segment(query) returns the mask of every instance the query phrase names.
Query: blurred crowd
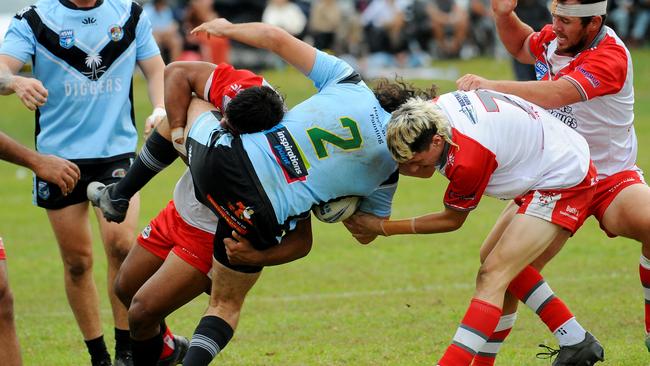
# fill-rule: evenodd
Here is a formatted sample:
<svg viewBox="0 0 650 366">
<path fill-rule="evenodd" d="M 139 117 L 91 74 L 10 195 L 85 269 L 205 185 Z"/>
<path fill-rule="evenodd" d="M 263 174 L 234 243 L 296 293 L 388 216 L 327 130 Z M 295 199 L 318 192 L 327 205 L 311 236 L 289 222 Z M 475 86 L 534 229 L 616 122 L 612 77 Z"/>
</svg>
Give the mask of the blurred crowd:
<svg viewBox="0 0 650 366">
<path fill-rule="evenodd" d="M 282 66 L 281 62 L 269 54 L 221 39 L 191 36 L 190 30 L 203 22 L 219 16 L 234 22 L 260 21 L 276 25 L 324 50 L 345 57 L 362 68 L 383 67 L 416 67 L 429 65 L 431 59 L 470 58 L 478 56 L 507 57 L 497 37 L 489 0 L 149 0 L 143 5 L 152 23 L 154 35 L 167 62 L 179 60 L 203 60 L 215 63 L 228 62 L 244 67 L 255 69 Z M 608 23 L 630 47 L 641 47 L 646 42 L 650 20 L 650 0 L 609 0 Z M 537 30 L 551 21 L 546 0 L 520 0 L 516 12 L 523 21 Z M 517 79 L 527 79 L 534 75 L 530 67 L 514 63 Z"/>
</svg>

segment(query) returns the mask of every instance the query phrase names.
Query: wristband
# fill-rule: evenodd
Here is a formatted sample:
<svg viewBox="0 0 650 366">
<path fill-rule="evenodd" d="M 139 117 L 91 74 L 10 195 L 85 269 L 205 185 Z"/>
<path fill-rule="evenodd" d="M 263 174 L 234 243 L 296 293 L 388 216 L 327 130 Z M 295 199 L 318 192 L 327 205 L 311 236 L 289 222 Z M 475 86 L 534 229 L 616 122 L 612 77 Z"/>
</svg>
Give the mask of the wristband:
<svg viewBox="0 0 650 366">
<path fill-rule="evenodd" d="M 414 216 L 412 219 L 411 217 L 410 223 L 411 231 L 413 234 L 417 234 L 417 232 L 415 228 L 415 222 L 416 218 Z"/>
<path fill-rule="evenodd" d="M 166 111 L 164 108 L 160 107 L 155 107 L 151 115 L 151 117 L 155 117 L 153 118 L 160 117 L 165 117 L 166 115 Z"/>
<path fill-rule="evenodd" d="M 388 236 L 388 235 L 385 230 L 384 225 L 385 222 L 389 220 L 381 220 L 380 222 L 380 226 L 381 232 L 383 235 L 384 236 Z"/>
</svg>

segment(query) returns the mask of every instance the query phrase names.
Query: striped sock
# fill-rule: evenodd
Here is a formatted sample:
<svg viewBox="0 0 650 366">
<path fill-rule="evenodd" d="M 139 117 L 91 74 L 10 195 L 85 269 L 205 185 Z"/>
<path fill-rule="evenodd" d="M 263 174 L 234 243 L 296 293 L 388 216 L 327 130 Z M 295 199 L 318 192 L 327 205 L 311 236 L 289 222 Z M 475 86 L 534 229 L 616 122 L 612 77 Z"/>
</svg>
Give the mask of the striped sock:
<svg viewBox="0 0 650 366">
<path fill-rule="evenodd" d="M 527 266 L 510 284 L 509 291 L 530 308 L 537 313 L 541 319 L 554 334 L 558 340 L 559 344 L 563 346 L 576 344 L 585 339 L 586 332 L 575 319 L 573 315 L 564 302 L 555 296 L 554 292 L 544 280 L 539 272 L 531 266 Z"/>
<path fill-rule="evenodd" d="M 469 366 L 477 352 L 481 349 L 488 339 L 487 335 L 493 333 L 499 321 L 502 311 L 499 307 L 487 302 L 473 298 L 467 311 L 453 339 L 452 343 L 447 349 L 438 363 L 439 366 Z"/>
<path fill-rule="evenodd" d="M 498 324 L 493 333 L 488 340 L 478 352 L 473 361 L 472 366 L 493 366 L 500 348 L 504 341 L 510 333 L 517 317 L 517 312 L 501 316 Z"/>
<path fill-rule="evenodd" d="M 183 361 L 183 365 L 188 366 L 207 366 L 226 345 L 232 337 L 234 332 L 233 328 L 224 320 L 216 316 L 204 316 L 201 320 L 194 333 L 190 342 L 190 346 L 186 355 Z"/>
<path fill-rule="evenodd" d="M 647 259 L 643 254 L 640 258 L 639 273 L 642 286 L 643 286 L 645 302 L 645 325 L 646 333 L 650 333 L 650 259 Z"/>
</svg>

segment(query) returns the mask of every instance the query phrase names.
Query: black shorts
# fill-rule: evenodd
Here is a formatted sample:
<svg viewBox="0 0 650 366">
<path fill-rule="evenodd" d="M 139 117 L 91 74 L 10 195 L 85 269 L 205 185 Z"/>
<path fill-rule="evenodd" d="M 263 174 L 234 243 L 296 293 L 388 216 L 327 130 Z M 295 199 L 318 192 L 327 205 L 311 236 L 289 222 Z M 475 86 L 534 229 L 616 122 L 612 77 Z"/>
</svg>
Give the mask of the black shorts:
<svg viewBox="0 0 650 366">
<path fill-rule="evenodd" d="M 222 145 L 214 145 L 216 135 L 208 147 L 188 137 L 187 148 L 191 153 L 190 169 L 194 182 L 197 199 L 212 210 L 220 219 L 214 239 L 214 258 L 220 263 L 227 267 L 240 272 L 253 273 L 261 271 L 262 267 L 258 266 L 252 266 L 232 265 L 228 260 L 225 249 L 224 238 L 230 237 L 233 230 L 250 240 L 253 247 L 258 250 L 264 250 L 278 244 L 278 239 L 283 233 L 283 227 L 277 223 L 275 212 L 254 171 L 252 164 L 243 148 L 241 139 L 235 138 L 232 142 L 231 147 Z"/>
<path fill-rule="evenodd" d="M 81 172 L 81 177 L 77 184 L 71 193 L 66 196 L 63 195 L 59 187 L 55 184 L 46 181 L 37 176 L 34 180 L 33 195 L 34 204 L 40 207 L 48 209 L 60 209 L 69 206 L 87 201 L 86 189 L 88 184 L 93 181 L 97 181 L 107 184 L 117 182 L 125 176 L 127 171 L 133 162 L 134 154 L 126 154 L 115 158 L 118 159 L 109 158 L 107 162 L 96 162 L 90 163 L 86 162 L 74 161 L 78 166 Z"/>
</svg>

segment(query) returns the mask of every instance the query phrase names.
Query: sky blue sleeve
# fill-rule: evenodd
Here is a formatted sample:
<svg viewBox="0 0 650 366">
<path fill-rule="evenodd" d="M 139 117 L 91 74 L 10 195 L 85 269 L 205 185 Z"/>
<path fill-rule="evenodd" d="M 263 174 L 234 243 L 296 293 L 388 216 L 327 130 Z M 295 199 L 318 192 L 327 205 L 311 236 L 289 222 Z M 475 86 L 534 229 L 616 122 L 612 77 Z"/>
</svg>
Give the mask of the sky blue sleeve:
<svg viewBox="0 0 650 366">
<path fill-rule="evenodd" d="M 359 207 L 360 211 L 372 214 L 381 217 L 389 217 L 391 213 L 391 207 L 394 194 L 397 188 L 397 182 L 386 184 L 379 187 L 369 196 L 363 198 Z"/>
<path fill-rule="evenodd" d="M 320 50 L 316 50 L 316 57 L 314 65 L 308 77 L 314 82 L 315 86 L 319 91 L 329 85 L 337 82 L 353 73 L 354 69 L 346 62 L 339 58 L 328 54 Z"/>
<path fill-rule="evenodd" d="M 25 19 L 21 19 L 13 18 L 0 49 L 0 54 L 7 55 L 12 57 L 25 63 L 29 61 L 35 52 L 35 41 L 33 33 L 30 27 Z"/>
<path fill-rule="evenodd" d="M 152 33 L 151 23 L 145 12 L 143 11 L 140 16 L 136 30 L 136 58 L 138 61 L 147 59 L 160 54 L 160 51 L 156 43 Z"/>
</svg>

